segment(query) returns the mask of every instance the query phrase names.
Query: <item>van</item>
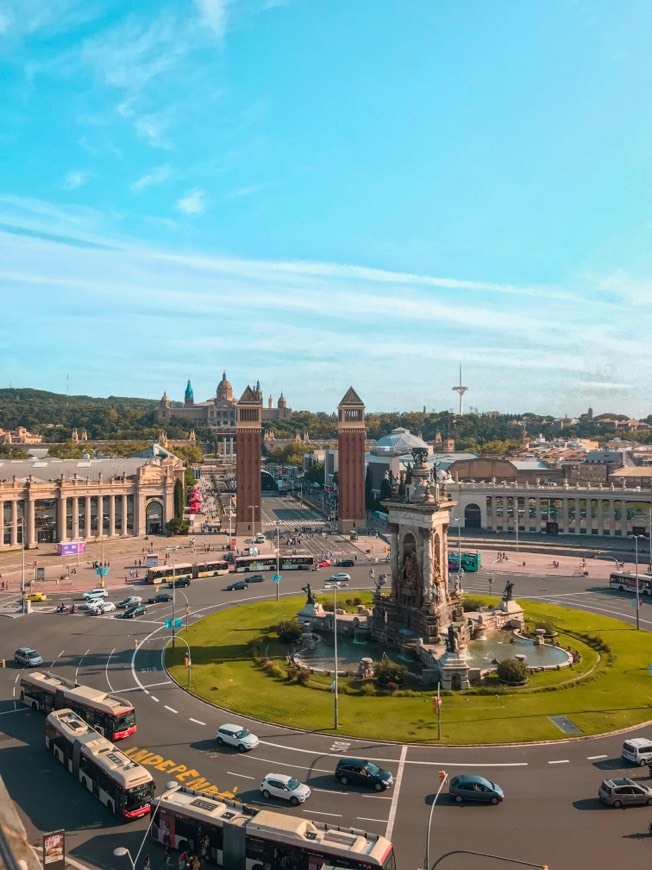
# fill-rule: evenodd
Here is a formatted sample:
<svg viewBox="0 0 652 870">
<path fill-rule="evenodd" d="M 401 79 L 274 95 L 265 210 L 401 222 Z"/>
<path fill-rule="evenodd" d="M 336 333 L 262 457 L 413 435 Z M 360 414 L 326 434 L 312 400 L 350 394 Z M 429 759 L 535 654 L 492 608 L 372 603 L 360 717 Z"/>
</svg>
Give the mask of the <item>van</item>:
<svg viewBox="0 0 652 870">
<path fill-rule="evenodd" d="M 266 539 L 264 534 L 262 533 L 258 533 L 255 538 L 255 543 L 265 543 Z"/>
<path fill-rule="evenodd" d="M 622 752 L 622 757 L 635 764 L 641 766 L 652 763 L 652 741 L 645 738 L 630 738 L 624 742 Z"/>
</svg>

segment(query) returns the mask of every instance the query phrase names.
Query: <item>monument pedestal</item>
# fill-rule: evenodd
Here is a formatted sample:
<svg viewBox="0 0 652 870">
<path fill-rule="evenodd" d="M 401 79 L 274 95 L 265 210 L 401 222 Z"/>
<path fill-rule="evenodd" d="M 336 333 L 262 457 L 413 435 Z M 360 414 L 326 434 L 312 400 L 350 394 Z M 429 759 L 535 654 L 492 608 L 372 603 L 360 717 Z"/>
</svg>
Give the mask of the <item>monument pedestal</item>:
<svg viewBox="0 0 652 870">
<path fill-rule="evenodd" d="M 469 673 L 469 664 L 465 657 L 458 651 L 453 652 L 447 651 L 439 660 L 442 689 L 451 690 L 461 690 L 470 688 Z"/>
</svg>

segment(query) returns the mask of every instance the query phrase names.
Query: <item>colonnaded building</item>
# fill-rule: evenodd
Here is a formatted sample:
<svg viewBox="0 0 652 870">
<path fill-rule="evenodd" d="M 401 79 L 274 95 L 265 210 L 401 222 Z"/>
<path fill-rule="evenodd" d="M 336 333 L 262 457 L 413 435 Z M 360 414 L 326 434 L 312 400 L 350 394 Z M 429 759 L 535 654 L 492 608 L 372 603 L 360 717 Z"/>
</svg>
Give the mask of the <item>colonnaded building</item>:
<svg viewBox="0 0 652 870">
<path fill-rule="evenodd" d="M 184 481 L 184 463 L 158 444 L 140 454 L 125 458 L 89 458 L 77 459 L 33 458 L 22 460 L 0 460 L 0 550 L 12 549 L 24 543 L 27 549 L 43 544 L 60 543 L 161 533 L 174 514 L 174 485 L 176 480 Z"/>
</svg>

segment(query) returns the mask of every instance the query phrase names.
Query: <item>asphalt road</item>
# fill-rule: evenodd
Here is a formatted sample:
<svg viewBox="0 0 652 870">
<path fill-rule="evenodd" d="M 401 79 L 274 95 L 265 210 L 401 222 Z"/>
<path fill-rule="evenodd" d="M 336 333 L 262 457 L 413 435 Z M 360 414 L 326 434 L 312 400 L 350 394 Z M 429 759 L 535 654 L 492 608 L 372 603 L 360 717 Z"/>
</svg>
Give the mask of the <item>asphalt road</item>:
<svg viewBox="0 0 652 870">
<path fill-rule="evenodd" d="M 0 737 L 2 774 L 32 836 L 62 827 L 68 831 L 68 850 L 81 861 L 99 867 L 121 867 L 127 859 L 115 859 L 111 850 L 121 844 L 136 852 L 147 822 L 122 825 L 86 793 L 43 749 L 43 716 L 16 703 L 19 670 L 9 659 L 14 649 L 27 643 L 38 647 L 53 671 L 131 697 L 137 709 L 139 732 L 120 744 L 127 752 L 148 752 L 141 762 L 149 766 L 161 790 L 170 778 L 203 779 L 221 791 L 231 791 L 242 799 L 337 824 L 352 825 L 389 835 L 396 847 L 399 870 L 413 870 L 423 864 L 427 818 L 438 783 L 437 771 L 480 773 L 502 784 L 507 798 L 500 806 L 455 805 L 444 793 L 433 814 L 430 863 L 446 852 L 463 849 L 487 852 L 561 870 L 580 867 L 649 866 L 652 842 L 646 831 L 652 814 L 649 808 L 614 810 L 603 808 L 595 795 L 603 777 L 625 774 L 648 782 L 647 772 L 621 764 L 622 735 L 529 746 L 442 748 L 373 743 L 318 734 L 297 733 L 275 725 L 248 723 L 262 741 L 254 752 L 244 755 L 215 747 L 214 732 L 223 721 L 242 720 L 193 698 L 167 679 L 160 660 L 170 604 L 151 606 L 146 616 L 135 621 L 47 612 L 56 604 L 56 597 L 30 616 L 1 620 L 0 647 L 9 660 L 0 674 Z M 560 575 L 526 576 L 513 569 L 505 575 L 492 571 L 497 590 L 507 576 L 516 583 L 515 596 L 541 598 L 634 621 L 630 597 L 610 592 L 596 579 Z M 380 794 L 343 789 L 332 775 L 339 756 L 344 753 L 365 756 L 390 769 L 396 778 L 393 790 Z M 225 578 L 198 580 L 187 589 L 192 619 L 252 597 L 275 595 L 273 584 L 266 582 L 244 593 L 224 593 Z M 290 772 L 309 784 L 313 791 L 310 801 L 295 809 L 264 800 L 257 789 L 261 778 L 270 771 Z M 438 866 L 461 868 L 507 867 L 506 861 L 459 855 L 448 859 Z M 349 542 L 315 536 L 304 539 L 300 547 L 320 555 L 329 541 L 339 555 L 348 555 Z M 305 573 L 284 573 L 282 594 L 296 594 L 305 582 Z M 466 591 L 488 591 L 487 572 L 464 577 Z M 370 587 L 367 565 L 350 569 L 353 589 Z M 646 602 L 641 615 L 642 629 L 652 626 L 652 611 Z M 340 699 L 341 731 L 346 732 L 346 697 Z M 162 866 L 161 853 L 152 847 L 153 867 Z M 314 524 L 314 517 L 298 508 L 307 524 Z M 124 587 L 110 594 L 115 601 L 126 593 Z M 291 505 L 279 502 L 279 509 L 291 511 Z M 296 518 L 286 514 L 287 529 Z"/>
</svg>

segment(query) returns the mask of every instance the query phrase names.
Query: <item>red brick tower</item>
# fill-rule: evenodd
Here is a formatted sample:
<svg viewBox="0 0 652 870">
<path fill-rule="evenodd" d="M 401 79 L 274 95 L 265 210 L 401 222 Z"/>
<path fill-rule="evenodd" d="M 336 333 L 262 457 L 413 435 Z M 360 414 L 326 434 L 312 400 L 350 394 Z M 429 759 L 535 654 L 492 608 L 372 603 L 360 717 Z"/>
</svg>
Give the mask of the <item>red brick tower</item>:
<svg viewBox="0 0 652 870">
<path fill-rule="evenodd" d="M 260 398 L 248 385 L 236 406 L 236 490 L 237 494 L 236 515 L 236 535 L 248 536 L 261 532 L 261 434 L 262 404 Z"/>
<path fill-rule="evenodd" d="M 339 500 L 339 531 L 346 532 L 364 527 L 366 523 L 365 498 L 365 446 L 366 432 L 364 420 L 365 405 L 351 386 L 338 406 L 338 478 Z"/>
</svg>

